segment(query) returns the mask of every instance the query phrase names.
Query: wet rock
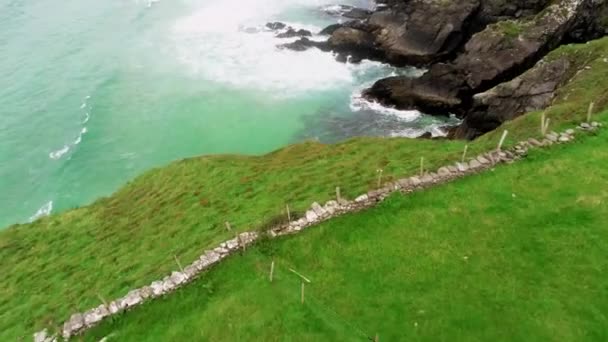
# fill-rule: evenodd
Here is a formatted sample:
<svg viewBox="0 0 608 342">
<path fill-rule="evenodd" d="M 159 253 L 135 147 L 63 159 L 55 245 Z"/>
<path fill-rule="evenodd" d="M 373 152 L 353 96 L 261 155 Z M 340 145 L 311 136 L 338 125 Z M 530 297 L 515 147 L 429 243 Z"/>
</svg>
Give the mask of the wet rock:
<svg viewBox="0 0 608 342">
<path fill-rule="evenodd" d="M 346 18 L 359 20 L 363 20 L 369 18 L 372 13 L 371 11 L 365 9 L 357 8 L 351 8 L 351 9 L 342 13 L 342 16 Z"/>
<path fill-rule="evenodd" d="M 290 26 L 287 30 L 276 35 L 277 38 L 284 38 L 305 37 L 309 37 L 313 35 L 310 31 L 302 29 L 297 30 L 291 27 Z"/>
<path fill-rule="evenodd" d="M 281 30 L 287 27 L 287 25 L 281 22 L 270 22 L 265 25 L 266 27 L 267 28 L 274 31 L 279 30 Z"/>
</svg>

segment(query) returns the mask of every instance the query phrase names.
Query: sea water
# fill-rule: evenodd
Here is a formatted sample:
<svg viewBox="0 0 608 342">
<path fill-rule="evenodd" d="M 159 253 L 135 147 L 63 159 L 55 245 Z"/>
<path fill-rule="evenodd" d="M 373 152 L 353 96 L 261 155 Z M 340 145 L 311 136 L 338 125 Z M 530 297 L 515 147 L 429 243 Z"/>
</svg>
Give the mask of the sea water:
<svg viewBox="0 0 608 342">
<path fill-rule="evenodd" d="M 342 20 L 334 15 L 337 3 L 371 7 L 373 3 L 363 0 L 330 1 L 326 0 L 104 0 L 0 0 L 0 190 L 0 227 L 87 204 L 99 197 L 110 194 L 126 182 L 146 170 L 188 156 L 223 153 L 262 154 L 294 142 L 311 139 L 332 143 L 354 136 L 369 135 L 414 137 L 428 131 L 438 134 L 441 120 L 413 111 L 396 111 L 361 100 L 360 92 L 379 78 L 399 74 L 417 75 L 423 71 L 411 68 L 398 69 L 376 62 L 365 61 L 359 64 L 338 63 L 332 54 L 313 49 L 301 52 L 278 49 L 277 45 L 295 40 L 275 38 L 275 33 L 265 29 L 266 22 L 279 21 L 317 33 L 325 26 Z"/>
</svg>

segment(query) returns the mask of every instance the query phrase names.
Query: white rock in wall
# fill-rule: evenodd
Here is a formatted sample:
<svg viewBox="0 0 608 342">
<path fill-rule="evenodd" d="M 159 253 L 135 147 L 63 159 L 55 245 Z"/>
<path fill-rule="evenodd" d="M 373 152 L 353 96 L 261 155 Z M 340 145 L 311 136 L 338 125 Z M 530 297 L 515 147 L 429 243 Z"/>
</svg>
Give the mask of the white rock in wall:
<svg viewBox="0 0 608 342">
<path fill-rule="evenodd" d="M 163 294 L 164 293 L 164 289 L 163 282 L 161 281 L 155 281 L 151 283 L 150 287 L 154 296 L 159 296 Z"/>
<path fill-rule="evenodd" d="M 170 279 L 175 285 L 179 285 L 185 283 L 187 280 L 187 278 L 185 274 L 181 272 L 175 271 L 171 273 Z"/>
<path fill-rule="evenodd" d="M 329 215 L 333 215 L 338 209 L 339 208 L 339 204 L 334 200 L 330 200 L 325 204 L 324 209 Z"/>
<path fill-rule="evenodd" d="M 467 164 L 462 163 L 458 162 L 457 164 L 456 162 L 456 167 L 459 172 L 464 172 L 468 171 L 469 168 Z"/>
<path fill-rule="evenodd" d="M 473 169 L 476 169 L 482 167 L 482 165 L 478 160 L 474 159 L 469 162 L 469 167 Z"/>
<path fill-rule="evenodd" d="M 422 184 L 429 184 L 434 182 L 434 178 L 429 174 L 425 174 L 420 180 L 421 180 Z"/>
<path fill-rule="evenodd" d="M 237 239 L 235 239 L 237 238 L 226 241 L 226 248 L 229 250 L 234 250 L 238 248 L 239 247 L 239 243 Z"/>
<path fill-rule="evenodd" d="M 176 287 L 176 284 L 171 280 L 170 276 L 168 276 L 162 279 L 164 280 L 162 281 L 163 285 L 163 292 L 165 293 L 173 291 Z"/>
<path fill-rule="evenodd" d="M 364 194 L 359 196 L 355 199 L 356 204 L 357 203 L 361 203 L 367 201 L 369 198 L 370 197 L 366 194 Z"/>
<path fill-rule="evenodd" d="M 109 310 L 111 314 L 115 314 L 123 310 L 125 308 L 121 306 L 120 301 L 115 300 L 115 301 L 110 302 L 108 305 L 108 310 Z"/>
<path fill-rule="evenodd" d="M 305 215 L 306 218 L 308 222 L 314 222 L 318 220 L 318 215 L 313 211 L 315 210 L 308 210 Z"/>
<path fill-rule="evenodd" d="M 143 300 L 154 296 L 151 286 L 142 286 L 144 287 L 140 288 L 140 294 Z"/>
<path fill-rule="evenodd" d="M 143 299 L 142 298 L 139 289 L 135 289 L 135 290 L 130 291 L 126 296 L 122 298 L 121 302 L 123 307 L 125 308 L 129 308 L 130 307 L 135 306 L 141 303 Z"/>
<path fill-rule="evenodd" d="M 43 330 L 34 334 L 34 342 L 52 342 L 56 341 L 56 337 L 54 336 L 48 336 L 48 334 L 47 329 L 43 329 Z"/>
<path fill-rule="evenodd" d="M 227 248 L 223 247 L 216 247 L 214 250 L 214 251 L 222 256 L 229 253 L 229 250 Z"/>
<path fill-rule="evenodd" d="M 407 188 L 412 185 L 409 178 L 405 178 L 403 179 L 398 180 L 399 185 L 403 188 Z"/>
<path fill-rule="evenodd" d="M 325 215 L 326 213 L 324 209 L 316 202 L 314 202 L 311 206 L 311 208 L 315 213 L 317 216 L 321 217 Z"/>
<path fill-rule="evenodd" d="M 75 333 L 77 332 L 84 327 L 84 323 L 85 324 L 83 315 L 80 313 L 76 313 L 71 316 L 69 320 L 64 323 L 62 332 L 65 339 L 67 339 Z"/>
<path fill-rule="evenodd" d="M 446 177 L 450 175 L 451 173 L 451 171 L 446 167 L 442 167 L 438 169 L 437 174 L 441 176 L 442 177 Z"/>
<path fill-rule="evenodd" d="M 83 314 L 84 318 L 85 325 L 88 327 L 95 325 L 96 323 L 100 321 L 104 318 L 110 315 L 110 313 L 106 307 L 103 304 L 95 308 L 88 311 Z"/>
<path fill-rule="evenodd" d="M 532 138 L 528 139 L 528 141 L 531 146 L 540 147 L 544 145 L 539 141 L 537 139 Z"/>
<path fill-rule="evenodd" d="M 184 268 L 184 273 L 188 279 L 192 279 L 193 278 L 198 274 L 198 270 L 196 266 L 193 264 L 189 265 Z M 198 261 L 199 260 L 195 261 L 198 262 Z"/>
<path fill-rule="evenodd" d="M 418 186 L 422 184 L 422 182 L 420 178 L 416 176 L 413 176 L 408 179 L 410 179 L 410 183 L 414 186 Z"/>
</svg>

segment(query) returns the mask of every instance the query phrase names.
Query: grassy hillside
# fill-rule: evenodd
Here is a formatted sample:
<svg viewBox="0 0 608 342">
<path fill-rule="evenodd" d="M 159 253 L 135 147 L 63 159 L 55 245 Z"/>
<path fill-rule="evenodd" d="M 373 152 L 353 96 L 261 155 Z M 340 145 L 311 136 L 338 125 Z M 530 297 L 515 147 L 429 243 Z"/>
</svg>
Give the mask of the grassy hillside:
<svg viewBox="0 0 608 342">
<path fill-rule="evenodd" d="M 532 153 L 527 160 L 410 196 L 395 195 L 379 206 L 368 211 L 335 219 L 297 235 L 250 249 L 244 255 L 232 257 L 199 280 L 163 299 L 149 303 L 95 329 L 84 338 L 93 342 L 112 333 L 111 341 L 239 341 L 364 341 L 378 333 L 382 341 L 604 341 L 608 340 L 608 197 L 608 130 L 569 145 Z M 294 268 L 313 281 L 305 287 L 305 304 L 300 304 L 300 279 L 288 269 Z M 272 259 L 277 264 L 274 282 L 269 283 L 268 274 Z"/>
<path fill-rule="evenodd" d="M 384 181 L 416 173 L 422 156 L 430 169 L 459 159 L 465 143 L 456 141 L 420 141 L 405 139 L 360 138 L 336 145 L 324 145 L 312 142 L 290 146 L 270 154 L 258 157 L 220 156 L 190 158 L 149 172 L 136 179 L 111 196 L 100 200 L 88 206 L 45 218 L 31 224 L 14 226 L 0 232 L 0 340 L 14 340 L 46 327 L 57 326 L 72 313 L 98 305 L 100 296 L 109 299 L 124 295 L 129 289 L 147 284 L 176 268 L 174 255 L 186 263 L 193 260 L 205 249 L 233 236 L 224 230 L 224 222 L 229 220 L 235 230 L 250 230 L 273 223 L 281 215 L 286 202 L 295 210 L 305 209 L 314 201 L 324 201 L 332 198 L 336 185 L 341 187 L 343 195 L 351 198 L 374 187 L 378 169 L 384 169 Z M 552 54 L 566 54 L 579 66 L 589 65 L 593 68 L 577 75 L 548 113 L 556 127 L 583 120 L 589 101 L 596 101 L 598 110 L 608 105 L 608 64 L 604 60 L 608 54 L 608 38 L 589 44 L 562 48 Z M 539 113 L 533 113 L 504 126 L 511 131 L 507 144 L 538 134 Z M 501 132 L 493 132 L 471 144 L 470 151 L 475 153 L 495 146 Z"/>
</svg>

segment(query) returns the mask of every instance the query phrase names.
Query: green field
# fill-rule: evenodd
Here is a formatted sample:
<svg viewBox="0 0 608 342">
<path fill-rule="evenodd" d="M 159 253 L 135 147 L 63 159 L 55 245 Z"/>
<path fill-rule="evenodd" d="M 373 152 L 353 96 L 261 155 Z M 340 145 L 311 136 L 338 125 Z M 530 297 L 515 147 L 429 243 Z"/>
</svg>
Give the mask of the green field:
<svg viewBox="0 0 608 342">
<path fill-rule="evenodd" d="M 231 258 L 185 288 L 163 299 L 151 302 L 93 330 L 85 339 L 95 341 L 111 333 L 115 341 L 221 341 L 363 341 L 377 333 L 385 341 L 440 340 L 455 341 L 608 341 L 608 159 L 608 130 L 569 145 L 534 152 L 524 161 L 408 196 L 395 195 L 374 209 L 332 220 L 298 235 L 261 245 Z M 292 267 L 312 280 L 305 288 L 305 303 L 300 303 L 300 278 L 290 272 Z M 275 280 L 270 284 L 268 274 L 272 259 L 276 262 Z"/>
<path fill-rule="evenodd" d="M 493 173 L 404 199 L 394 198 L 380 208 L 355 216 L 342 218 L 298 238 L 276 244 L 279 263 L 289 262 L 316 279 L 310 290 L 321 306 L 296 306 L 298 286 L 279 268 L 275 288 L 264 287 L 263 277 L 269 258 L 258 251 L 228 262 L 183 292 L 130 314 L 119 325 L 134 319 L 153 320 L 138 327 L 148 332 L 182 333 L 189 324 L 197 324 L 206 337 L 232 331 L 236 338 L 268 333 L 289 336 L 351 338 L 355 330 L 329 317 L 332 311 L 324 312 L 325 305 L 369 334 L 375 331 L 388 338 L 409 331 L 411 322 L 396 330 L 390 330 L 416 313 L 405 306 L 406 294 L 417 288 L 434 295 L 420 308 L 429 316 L 445 304 L 437 302 L 449 298 L 471 301 L 471 307 L 455 301 L 450 309 L 454 315 L 447 315 L 426 336 L 456 333 L 442 328 L 452 326 L 456 314 L 462 315 L 460 323 L 469 330 L 495 337 L 493 327 L 524 309 L 486 307 L 477 313 L 480 304 L 495 299 L 497 307 L 509 302 L 507 296 L 522 295 L 524 301 L 543 299 L 525 285 L 553 286 L 538 275 L 538 270 L 550 271 L 541 254 L 539 262 L 509 258 L 535 252 L 535 245 L 507 245 L 547 239 L 558 233 L 535 219 L 556 217 L 555 212 L 531 211 L 520 217 L 508 206 L 523 202 L 491 203 L 500 198 L 482 197 L 493 194 L 511 198 L 507 187 L 521 187 L 516 177 L 508 184 L 492 182 Z M 208 248 L 232 236 L 223 229 L 226 220 L 238 231 L 258 229 L 278 220 L 286 203 L 299 212 L 315 201 L 323 202 L 331 198 L 337 185 L 344 195 L 351 198 L 376 186 L 377 169 L 383 169 L 385 181 L 412 174 L 418 171 L 420 157 L 424 157 L 428 168 L 435 168 L 460 159 L 465 142 L 398 139 L 359 138 L 333 146 L 310 142 L 291 146 L 261 157 L 222 156 L 200 157 L 176 162 L 140 176 L 113 195 L 87 206 L 45 218 L 31 224 L 14 226 L 0 232 L 0 341 L 30 338 L 32 333 L 46 327 L 57 327 L 74 312 L 98 306 L 100 296 L 110 300 L 162 277 L 176 268 L 174 255 L 187 264 Z M 557 129 L 571 126 L 584 119 L 588 103 L 594 100 L 599 111 L 608 105 L 608 63 L 602 61 L 608 53 L 608 38 L 590 44 L 563 47 L 551 55 L 567 54 L 578 66 L 591 65 L 592 71 L 580 73 L 564 90 L 548 114 Z M 591 175 L 570 165 L 561 179 L 534 177 L 535 182 L 521 183 L 522 191 L 545 190 L 535 194 L 537 206 L 569 203 L 577 180 L 593 182 L 587 188 L 596 192 L 588 201 L 602 203 L 602 169 L 596 164 L 606 160 L 605 134 L 559 153 L 566 155 L 579 149 L 578 159 L 535 157 L 593 166 L 599 168 Z M 468 242 L 471 253 L 489 253 L 502 240 L 506 254 L 483 256 L 479 271 L 461 278 L 457 288 L 439 273 L 460 277 L 456 262 L 445 255 L 453 247 Z M 504 125 L 511 132 L 506 145 L 539 134 L 540 113 L 533 113 Z M 493 277 L 484 278 L 485 271 L 498 275 L 520 269 L 538 276 L 524 279 L 527 284 L 515 283 L 508 294 L 507 283 Z M 555 281 L 568 279 L 572 282 L 599 280 L 568 263 Z M 470 145 L 471 154 L 495 147 L 501 131 L 484 136 Z M 458 221 L 473 228 L 504 217 L 503 230 L 459 231 Z M 410 264 L 412 256 L 433 256 L 438 272 L 429 272 L 429 259 L 403 274 L 398 268 Z M 600 312 L 601 296 L 574 297 L 575 288 L 565 294 Z M 378 264 L 372 259 L 368 265 L 357 263 L 357 251 L 378 253 Z M 400 297 L 401 304 L 389 305 L 379 292 L 378 303 L 371 301 L 377 290 Z M 588 235 L 556 237 L 555 244 L 573 244 L 577 237 L 590 244 Z M 582 246 L 568 251 L 571 258 L 592 258 Z M 552 297 L 540 305 L 555 309 L 556 320 L 565 319 L 554 306 L 559 297 Z M 512 170 L 497 170 L 506 179 L 519 170 L 536 164 L 532 161 Z M 543 310 L 537 320 L 547 319 L 556 332 L 562 327 Z M 581 216 L 581 223 L 598 224 L 599 220 L 587 221 L 575 209 L 565 222 Z M 396 280 L 417 274 L 422 282 L 407 284 Z M 174 316 L 166 311 L 178 306 L 184 310 L 184 316 Z M 595 317 L 583 306 L 579 319 Z M 314 273 L 316 263 L 333 272 Z M 181 318 L 174 328 L 162 324 Z M 596 217 L 601 215 L 602 205 L 594 207 Z M 580 331 L 567 330 L 573 337 L 582 336 Z M 145 316 L 156 311 L 163 319 Z M 429 324 L 430 319 L 419 321 L 419 328 Z M 429 241 L 415 243 L 423 234 Z M 517 221 L 516 234 L 508 230 Z M 470 287 L 479 292 L 460 293 Z M 561 322 L 574 330 L 574 322 Z M 332 289 L 341 296 L 331 298 Z M 269 318 L 286 316 L 277 322 Z M 423 229 L 425 222 L 436 224 Z M 194 295 L 213 292 L 214 296 Z M 234 272 L 243 273 L 232 280 Z M 463 240 L 449 240 L 462 235 Z"/>
</svg>

